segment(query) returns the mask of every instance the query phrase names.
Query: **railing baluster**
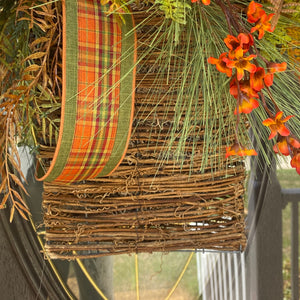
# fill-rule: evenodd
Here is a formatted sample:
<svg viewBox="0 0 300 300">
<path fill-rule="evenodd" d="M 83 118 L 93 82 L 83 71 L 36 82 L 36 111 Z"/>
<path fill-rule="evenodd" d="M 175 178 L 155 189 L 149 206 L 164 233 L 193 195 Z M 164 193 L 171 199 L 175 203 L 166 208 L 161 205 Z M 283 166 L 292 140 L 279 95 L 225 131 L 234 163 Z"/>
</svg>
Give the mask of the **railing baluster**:
<svg viewBox="0 0 300 300">
<path fill-rule="evenodd" d="M 221 261 L 222 263 L 221 258 L 221 254 L 220 252 L 217 256 L 217 266 L 216 266 L 218 269 L 218 282 L 219 286 L 218 284 L 219 298 L 217 299 L 224 300 L 224 295 L 222 287 L 222 284 L 224 284 L 224 279 L 222 277 L 222 270 Z"/>
<path fill-rule="evenodd" d="M 241 253 L 240 255 L 241 263 L 241 270 L 242 286 L 242 299 L 245 300 L 246 300 L 246 280 L 245 263 L 245 253 Z"/>
<path fill-rule="evenodd" d="M 198 254 L 201 255 L 201 267 L 202 283 L 202 298 L 203 300 L 207 300 L 206 293 L 206 286 L 207 282 L 205 278 L 206 278 L 205 276 L 207 273 L 208 266 L 207 265 L 207 256 L 204 255 L 204 253 L 202 254 Z M 207 272 L 204 272 L 205 271 Z"/>
<path fill-rule="evenodd" d="M 283 202 L 284 206 L 288 203 L 291 203 L 291 278 L 292 300 L 299 300 L 299 263 L 298 259 L 299 255 L 299 212 L 298 207 L 299 209 L 300 195 L 300 188 L 296 189 L 282 189 Z"/>
<path fill-rule="evenodd" d="M 212 253 L 211 258 L 212 258 L 211 262 L 212 262 L 211 266 L 213 273 L 213 284 L 214 282 L 213 289 L 214 299 L 217 300 L 219 299 L 218 293 L 219 294 L 218 288 L 217 275 L 217 265 L 218 261 L 215 253 Z"/>
<path fill-rule="evenodd" d="M 238 255 L 237 252 L 234 256 L 234 274 L 235 290 L 235 299 L 239 299 L 239 283 L 238 266 Z"/>
<path fill-rule="evenodd" d="M 232 288 L 233 290 L 232 281 L 232 255 L 227 255 L 229 275 L 229 300 L 232 300 L 233 299 L 232 294 Z"/>
<path fill-rule="evenodd" d="M 228 266 L 227 262 L 226 257 L 228 254 L 222 253 L 222 263 L 223 279 L 223 288 L 224 300 L 228 300 L 228 293 L 227 288 L 228 290 L 227 276 Z M 229 281 L 229 283 L 231 279 L 230 277 Z"/>
<path fill-rule="evenodd" d="M 292 295 L 292 299 L 294 300 L 298 300 L 299 298 L 299 285 L 298 281 L 299 275 L 299 263 L 298 259 L 299 255 L 299 225 L 298 206 L 298 202 L 294 201 L 293 201 L 291 206 L 292 210 L 291 215 L 291 235 L 292 240 L 291 245 L 291 273 L 292 281 L 291 279 Z"/>
</svg>

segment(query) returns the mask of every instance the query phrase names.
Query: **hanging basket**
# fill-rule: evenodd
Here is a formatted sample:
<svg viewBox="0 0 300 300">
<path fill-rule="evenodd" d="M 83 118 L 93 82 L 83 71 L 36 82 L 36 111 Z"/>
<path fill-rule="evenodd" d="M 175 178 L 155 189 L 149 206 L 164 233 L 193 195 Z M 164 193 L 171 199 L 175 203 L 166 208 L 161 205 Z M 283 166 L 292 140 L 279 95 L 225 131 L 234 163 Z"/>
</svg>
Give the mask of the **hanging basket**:
<svg viewBox="0 0 300 300">
<path fill-rule="evenodd" d="M 170 143 L 170 132 L 174 126 L 175 115 L 178 110 L 178 79 L 176 71 L 180 66 L 171 61 L 168 70 L 162 71 L 157 64 L 162 54 L 158 46 L 152 51 L 146 52 L 154 33 L 161 26 L 163 15 L 153 14 L 149 19 L 149 9 L 135 11 L 134 15 L 137 28 L 138 60 L 136 79 L 135 106 L 131 136 L 126 154 L 121 163 L 110 176 L 91 179 L 79 183 L 65 184 L 61 182 L 44 182 L 43 204 L 45 229 L 45 250 L 50 257 L 62 259 L 87 258 L 109 255 L 144 252 L 205 249 L 239 251 L 244 249 L 246 242 L 244 230 L 244 193 L 245 169 L 240 160 L 225 160 L 226 141 L 234 139 L 234 133 L 229 130 L 226 137 L 221 142 L 221 153 L 214 152 L 208 157 L 203 156 L 205 130 L 210 130 L 213 136 L 219 129 L 219 124 L 215 124 L 212 128 L 199 127 L 197 131 L 190 130 L 185 141 L 183 157 L 180 161 L 175 154 L 181 141 L 178 137 Z M 176 129 L 180 132 L 186 113 L 184 108 Z M 196 105 L 204 107 L 204 99 L 200 94 Z M 219 120 L 228 118 L 226 110 L 222 110 Z M 156 38 L 161 34 L 157 31 Z M 202 168 L 205 160 L 206 167 Z M 165 44 L 163 39 L 160 44 Z"/>
<path fill-rule="evenodd" d="M 131 16 L 125 16 L 126 25 L 120 25 L 113 16 L 109 16 L 105 13 L 106 7 L 101 5 L 99 1 L 80 0 L 76 1 L 70 0 L 62 0 L 63 18 L 63 73 L 61 119 L 58 141 L 52 161 L 48 170 L 44 170 L 44 174 L 38 180 L 69 183 L 107 175 L 111 173 L 122 160 L 126 152 L 132 126 L 135 77 L 135 37 L 132 31 L 133 23 Z"/>
</svg>

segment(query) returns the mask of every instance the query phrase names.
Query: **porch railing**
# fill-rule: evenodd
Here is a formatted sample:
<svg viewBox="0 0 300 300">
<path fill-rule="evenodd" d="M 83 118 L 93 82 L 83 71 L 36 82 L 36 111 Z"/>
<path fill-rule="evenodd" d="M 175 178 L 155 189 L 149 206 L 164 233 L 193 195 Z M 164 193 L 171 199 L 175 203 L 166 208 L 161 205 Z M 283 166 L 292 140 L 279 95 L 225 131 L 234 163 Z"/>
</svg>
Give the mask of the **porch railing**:
<svg viewBox="0 0 300 300">
<path fill-rule="evenodd" d="M 289 203 L 291 203 L 291 280 L 292 300 L 299 300 L 299 288 L 300 290 L 299 283 L 299 211 L 300 193 L 300 189 L 282 189 L 281 195 L 283 202 L 283 208 Z"/>
<path fill-rule="evenodd" d="M 243 254 L 228 253 L 224 261 L 224 254 L 214 253 L 216 254 L 198 254 L 201 262 L 200 267 L 210 271 L 205 280 L 199 281 L 199 290 L 202 295 L 203 300 L 213 299 L 217 295 L 216 299 L 241 300 L 283 300 L 283 278 L 282 223 L 282 211 L 290 202 L 291 206 L 291 251 L 290 255 L 291 265 L 291 300 L 299 300 L 299 213 L 300 189 L 282 189 L 277 179 L 275 165 L 270 168 L 266 168 L 263 170 L 256 169 L 256 173 L 251 176 L 249 186 L 249 213 L 247 222 L 248 240 L 248 246 Z M 219 281 L 222 282 L 219 289 Z M 242 269 L 244 264 L 246 270 Z M 226 282 L 227 287 L 223 287 Z"/>
</svg>

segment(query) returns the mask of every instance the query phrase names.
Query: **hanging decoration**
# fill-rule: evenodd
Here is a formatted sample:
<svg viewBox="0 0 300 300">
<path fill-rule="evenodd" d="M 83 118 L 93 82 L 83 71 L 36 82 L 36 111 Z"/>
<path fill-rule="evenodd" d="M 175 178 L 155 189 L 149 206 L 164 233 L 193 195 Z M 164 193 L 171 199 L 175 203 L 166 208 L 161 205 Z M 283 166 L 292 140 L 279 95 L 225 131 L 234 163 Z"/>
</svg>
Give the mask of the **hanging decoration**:
<svg viewBox="0 0 300 300">
<path fill-rule="evenodd" d="M 132 7 L 137 30 L 137 66 L 134 123 L 129 145 L 124 159 L 117 169 L 108 177 L 97 178 L 67 185 L 54 182 L 45 183 L 43 198 L 46 250 L 49 256 L 55 259 L 91 258 L 101 256 L 144 252 L 207 249 L 227 251 L 240 251 L 245 248 L 246 240 L 244 229 L 244 206 L 243 202 L 245 174 L 244 164 L 235 158 L 228 160 L 225 156 L 227 140 L 235 141 L 234 127 L 226 129 L 226 135 L 216 139 L 206 146 L 205 141 L 208 125 L 211 136 L 218 136 L 219 128 L 225 125 L 230 115 L 225 103 L 220 107 L 215 116 L 205 113 L 205 101 L 198 84 L 195 93 L 191 93 L 191 83 L 198 71 L 190 65 L 190 61 L 181 59 L 182 55 L 197 56 L 196 37 L 192 30 L 182 29 L 186 44 L 174 48 L 171 58 L 165 51 L 166 43 L 171 43 L 163 27 L 165 20 L 161 12 L 150 6 Z M 186 116 L 189 114 L 206 116 L 202 118 L 194 118 L 187 123 Z M 222 152 L 216 152 L 212 145 L 217 139 Z M 209 157 L 204 155 L 205 147 L 209 147 L 211 153 Z M 157 35 L 157 40 L 153 41 L 153 35 Z M 172 135 L 176 136 L 171 142 Z M 181 134 L 185 134 L 183 141 Z"/>
<path fill-rule="evenodd" d="M 8 51 L 0 55 L 16 63 L 11 70 L 8 65 L 1 69 L 1 115 L 0 128 L 3 133 L 0 163 L 2 180 L 0 191 L 5 193 L 1 208 L 11 201 L 11 221 L 16 210 L 26 218 L 28 208 L 13 183 L 26 193 L 24 183 L 9 170 L 11 166 L 21 174 L 16 144 L 28 145 L 39 161 L 38 178 L 44 181 L 43 203 L 46 249 L 49 257 L 62 259 L 87 258 L 124 253 L 204 249 L 240 251 L 246 247 L 246 238 L 244 220 L 245 171 L 244 158 L 262 153 L 267 164 L 271 161 L 270 153 L 291 157 L 291 166 L 300 172 L 299 109 L 299 63 L 288 60 L 284 49 L 289 47 L 290 39 L 276 35 L 276 28 L 290 28 L 290 22 L 279 7 L 272 13 L 262 3 L 214 0 L 160 0 L 138 1 L 63 0 L 49 3 L 45 0 L 22 0 L 15 6 L 18 42 L 26 32 L 28 42 L 22 45 L 24 55 L 16 54 L 11 58 Z M 0 35 L 8 50 L 10 42 Z M 257 140 L 257 146 L 253 147 L 252 138 Z M 14 75 L 17 65 L 21 69 Z M 281 23 L 281 17 L 288 25 Z M 252 137 L 248 134 L 251 126 Z"/>
</svg>

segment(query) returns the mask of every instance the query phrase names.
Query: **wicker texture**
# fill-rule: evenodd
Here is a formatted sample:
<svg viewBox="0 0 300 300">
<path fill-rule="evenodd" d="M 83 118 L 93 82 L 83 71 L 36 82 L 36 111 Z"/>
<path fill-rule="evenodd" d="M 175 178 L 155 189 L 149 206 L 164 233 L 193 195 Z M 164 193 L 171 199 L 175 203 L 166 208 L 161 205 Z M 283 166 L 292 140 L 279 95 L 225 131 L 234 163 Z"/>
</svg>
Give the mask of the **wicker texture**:
<svg viewBox="0 0 300 300">
<path fill-rule="evenodd" d="M 226 139 L 223 140 L 223 152 L 211 155 L 208 159 L 205 170 L 200 171 L 204 159 L 202 155 L 205 127 L 200 127 L 197 134 L 192 130 L 186 140 L 184 159 L 179 162 L 172 154 L 172 149 L 177 149 L 178 139 L 171 144 L 167 141 L 173 124 L 177 96 L 176 84 L 170 89 L 170 82 L 177 80 L 176 76 L 160 74 L 158 77 L 155 63 L 160 52 L 152 51 L 148 56 L 144 57 L 137 69 L 136 83 L 134 128 L 125 158 L 111 177 L 90 180 L 77 184 L 67 185 L 56 183 L 45 183 L 43 199 L 46 244 L 45 248 L 50 257 L 55 258 L 72 259 L 76 257 L 84 258 L 136 252 L 170 251 L 184 249 L 242 250 L 245 246 L 246 240 L 244 232 L 244 208 L 243 203 L 245 172 L 244 166 L 240 161 L 225 160 Z M 144 56 L 145 50 L 144 46 L 156 26 L 160 24 L 161 16 L 153 16 L 145 26 L 137 30 L 138 50 L 138 59 Z M 135 13 L 136 25 L 146 18 L 144 13 Z M 203 99 L 200 95 L 198 105 L 203 107 Z M 213 133 L 218 130 L 218 123 L 211 129 Z M 220 118 L 226 118 L 224 111 Z M 182 118 L 186 115 L 183 109 Z M 164 153 L 170 153 L 167 158 Z M 195 154 L 192 149 L 197 149 Z"/>
</svg>

